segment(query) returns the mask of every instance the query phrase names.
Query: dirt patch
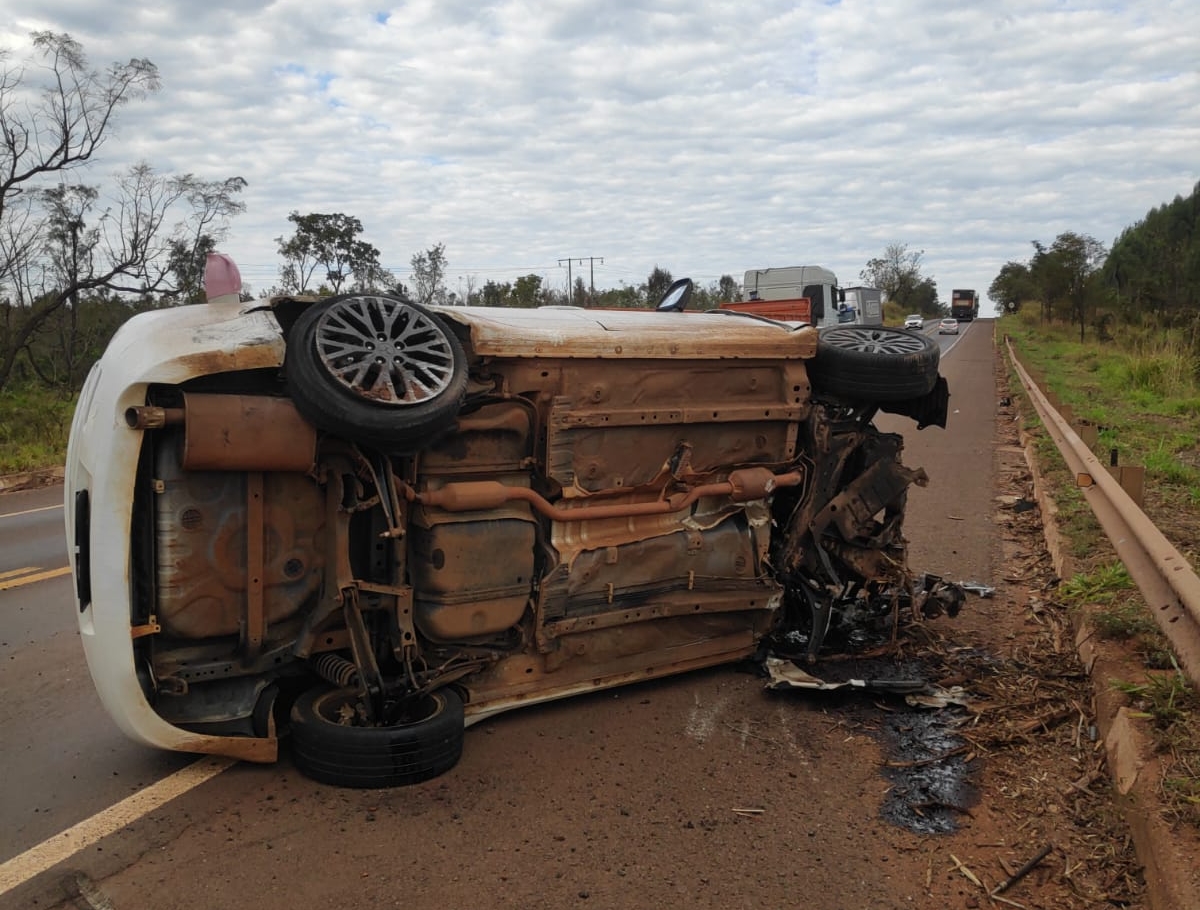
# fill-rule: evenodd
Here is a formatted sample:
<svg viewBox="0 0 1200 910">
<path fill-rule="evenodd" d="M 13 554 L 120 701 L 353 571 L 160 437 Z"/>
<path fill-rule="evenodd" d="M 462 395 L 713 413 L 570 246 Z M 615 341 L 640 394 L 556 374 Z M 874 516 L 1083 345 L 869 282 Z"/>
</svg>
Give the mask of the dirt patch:
<svg viewBox="0 0 1200 910">
<path fill-rule="evenodd" d="M 39 488 L 63 482 L 64 476 L 64 467 L 54 467 L 39 470 L 0 475 L 0 494 L 8 492 L 14 492 Z"/>
<path fill-rule="evenodd" d="M 963 743 L 951 747 L 947 759 L 975 766 L 983 801 L 969 812 L 970 848 L 953 854 L 953 869 L 941 882 L 931 881 L 930 896 L 946 899 L 944 906 L 989 906 L 989 894 L 1036 855 L 1045 856 L 1001 897 L 1024 907 L 1077 908 L 1100 906 L 1140 908 L 1152 906 L 1128 826 L 1113 795 L 1102 736 L 1094 712 L 1092 681 L 1077 656 L 1071 612 L 1054 597 L 1058 582 L 1054 559 L 1044 543 L 1041 510 L 1026 507 L 1036 496 L 1011 406 L 1001 406 L 996 425 L 996 589 L 994 597 L 974 599 L 952 625 L 929 624 L 914 655 L 933 669 L 941 686 L 961 686 L 972 696 L 969 719 L 954 731 Z M 999 400 L 1008 398 L 1006 371 L 996 362 Z M 957 897 L 950 890 L 956 879 L 968 888 Z"/>
</svg>

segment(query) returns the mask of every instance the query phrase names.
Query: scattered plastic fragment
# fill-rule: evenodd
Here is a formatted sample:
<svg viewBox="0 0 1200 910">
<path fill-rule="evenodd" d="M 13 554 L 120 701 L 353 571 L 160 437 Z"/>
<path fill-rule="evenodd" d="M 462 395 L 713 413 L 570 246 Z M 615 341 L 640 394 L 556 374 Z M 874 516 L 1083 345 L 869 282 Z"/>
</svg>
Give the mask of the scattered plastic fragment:
<svg viewBox="0 0 1200 910">
<path fill-rule="evenodd" d="M 805 689 L 817 691 L 827 691 L 846 688 L 853 688 L 872 691 L 899 693 L 913 693 L 929 691 L 931 687 L 926 681 L 918 679 L 850 679 L 838 682 L 832 682 L 821 679 L 798 667 L 794 662 L 775 657 L 768 657 L 765 662 L 770 679 L 765 687 L 772 690 L 793 689 Z"/>
<path fill-rule="evenodd" d="M 963 581 L 959 582 L 959 586 L 965 591 L 976 594 L 982 598 L 991 598 L 995 593 L 995 587 L 972 581 L 972 582 Z"/>
</svg>

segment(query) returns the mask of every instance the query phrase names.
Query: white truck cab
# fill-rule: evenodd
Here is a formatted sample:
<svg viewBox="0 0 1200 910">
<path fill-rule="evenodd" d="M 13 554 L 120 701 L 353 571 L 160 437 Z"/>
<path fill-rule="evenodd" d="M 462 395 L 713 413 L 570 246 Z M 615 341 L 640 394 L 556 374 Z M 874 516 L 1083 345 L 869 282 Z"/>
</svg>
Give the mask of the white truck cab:
<svg viewBox="0 0 1200 910">
<path fill-rule="evenodd" d="M 838 285 L 836 275 L 829 269 L 819 266 L 797 266 L 746 270 L 743 287 L 747 301 L 784 301 L 807 299 L 811 306 L 811 324 L 820 327 L 848 324 L 882 325 L 881 293 L 876 289 L 859 287 L 843 290 Z"/>
</svg>

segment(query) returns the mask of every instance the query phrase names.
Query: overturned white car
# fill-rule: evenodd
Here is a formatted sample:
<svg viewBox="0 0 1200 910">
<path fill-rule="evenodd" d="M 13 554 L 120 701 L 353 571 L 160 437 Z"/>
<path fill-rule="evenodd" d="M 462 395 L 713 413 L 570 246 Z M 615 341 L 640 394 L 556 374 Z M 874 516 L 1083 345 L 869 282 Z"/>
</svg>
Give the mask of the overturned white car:
<svg viewBox="0 0 1200 910">
<path fill-rule="evenodd" d="M 211 303 L 138 315 L 122 328 L 85 384 L 71 432 L 66 498 L 81 631 L 91 671 L 105 706 L 128 735 L 155 746 L 271 762 L 287 729 L 296 765 L 317 780 L 349 786 L 387 786 L 424 780 L 451 768 L 462 751 L 465 725 L 502 710 L 790 648 L 808 660 L 862 645 L 874 624 L 890 628 L 901 592 L 912 591 L 901 528 L 908 485 L 926 478 L 901 462 L 902 437 L 878 431 L 870 421 L 880 408 L 944 427 L 948 395 L 932 339 L 897 329 L 846 325 L 823 330 L 726 311 L 689 312 L 687 281 L 678 283 L 658 310 L 427 308 L 387 294 L 239 302 L 235 294 L 210 296 Z"/>
</svg>

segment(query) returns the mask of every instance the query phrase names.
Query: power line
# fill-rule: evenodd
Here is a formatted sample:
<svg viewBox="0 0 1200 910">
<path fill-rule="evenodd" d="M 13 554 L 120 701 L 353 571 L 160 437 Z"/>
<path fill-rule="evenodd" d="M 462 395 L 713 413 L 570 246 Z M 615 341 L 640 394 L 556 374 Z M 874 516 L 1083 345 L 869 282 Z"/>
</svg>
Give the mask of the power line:
<svg viewBox="0 0 1200 910">
<path fill-rule="evenodd" d="M 585 259 L 588 261 L 590 270 L 590 294 L 589 301 L 594 300 L 595 294 L 594 272 L 595 264 L 598 260 L 602 265 L 604 261 L 603 257 L 588 256 L 563 259 L 558 260 L 559 268 L 566 262 L 568 271 L 567 292 L 567 299 L 571 300 L 573 293 L 572 263 L 577 261 L 581 266 Z"/>
</svg>

